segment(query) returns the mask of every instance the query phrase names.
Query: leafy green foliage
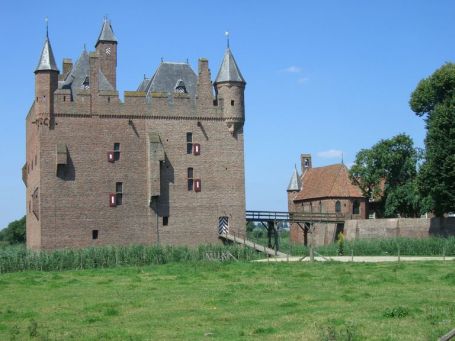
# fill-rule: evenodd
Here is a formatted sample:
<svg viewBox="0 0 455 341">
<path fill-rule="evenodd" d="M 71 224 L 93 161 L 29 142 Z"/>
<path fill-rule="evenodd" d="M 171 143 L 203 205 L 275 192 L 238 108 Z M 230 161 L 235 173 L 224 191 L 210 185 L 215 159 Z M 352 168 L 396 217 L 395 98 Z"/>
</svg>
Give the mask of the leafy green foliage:
<svg viewBox="0 0 455 341">
<path fill-rule="evenodd" d="M 356 156 L 355 164 L 350 168 L 350 176 L 352 181 L 358 184 L 365 196 L 379 202 L 379 210 L 378 215 L 388 217 L 396 217 L 398 214 L 403 217 L 415 217 L 420 215 L 421 207 L 421 199 L 417 192 L 416 180 L 417 172 L 417 164 L 420 154 L 419 150 L 414 147 L 412 139 L 407 134 L 400 134 L 390 139 L 381 140 L 369 149 L 362 149 Z"/>
<path fill-rule="evenodd" d="M 26 218 L 25 216 L 20 219 L 12 222 L 4 229 L 0 231 L 0 242 L 2 241 L 8 244 L 16 244 L 25 243 L 26 239 Z"/>
<path fill-rule="evenodd" d="M 411 96 L 410 103 L 411 109 L 419 116 L 425 116 L 427 132 L 425 143 L 426 149 L 423 163 L 419 173 L 417 184 L 418 189 L 424 198 L 423 202 L 425 209 L 434 211 L 437 217 L 446 213 L 455 211 L 455 64 L 447 63 L 437 70 L 429 77 L 420 81 Z"/>
</svg>

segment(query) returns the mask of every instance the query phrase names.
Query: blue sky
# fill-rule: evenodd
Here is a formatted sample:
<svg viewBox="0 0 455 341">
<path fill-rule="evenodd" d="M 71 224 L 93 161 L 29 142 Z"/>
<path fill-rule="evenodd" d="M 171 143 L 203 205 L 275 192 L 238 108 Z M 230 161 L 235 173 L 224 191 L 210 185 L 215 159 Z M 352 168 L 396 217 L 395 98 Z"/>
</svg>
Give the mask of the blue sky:
<svg viewBox="0 0 455 341">
<path fill-rule="evenodd" d="M 286 188 L 295 163 L 299 164 L 299 155 L 304 152 L 313 154 L 313 167 L 340 162 L 342 151 L 346 165 L 350 165 L 361 148 L 368 148 L 379 140 L 404 132 L 410 135 L 418 146 L 422 146 L 425 133 L 424 122 L 410 111 L 408 104 L 410 94 L 420 79 L 426 77 L 445 62 L 455 60 L 455 1 L 399 1 L 395 0 L 367 1 L 187 1 L 38 1 L 10 1 L 0 0 L 1 59 L 2 77 L 0 84 L 0 142 L 2 146 L 0 176 L 0 228 L 25 214 L 25 189 L 21 179 L 21 169 L 25 159 L 25 116 L 33 100 L 34 88 L 34 73 L 45 35 L 44 17 L 49 17 L 49 34 L 59 67 L 63 57 L 77 58 L 85 45 L 92 50 L 105 14 L 110 18 L 119 41 L 117 79 L 119 91 L 135 90 L 144 74 L 151 76 L 161 60 L 184 61 L 188 59 L 195 70 L 198 57 L 208 57 L 213 78 L 220 64 L 226 44 L 223 32 L 230 31 L 232 51 L 247 82 L 246 95 L 245 151 L 247 209 L 287 210 Z"/>
</svg>

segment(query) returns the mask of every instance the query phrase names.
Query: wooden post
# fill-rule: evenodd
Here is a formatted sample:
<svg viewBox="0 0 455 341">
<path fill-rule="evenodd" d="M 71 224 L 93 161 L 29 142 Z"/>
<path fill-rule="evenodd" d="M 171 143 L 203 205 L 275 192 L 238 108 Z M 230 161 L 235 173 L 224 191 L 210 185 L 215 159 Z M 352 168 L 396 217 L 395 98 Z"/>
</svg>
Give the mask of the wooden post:
<svg viewBox="0 0 455 341">
<path fill-rule="evenodd" d="M 351 249 L 351 262 L 353 262 L 353 260 L 354 254 L 353 249 Z"/>
<path fill-rule="evenodd" d="M 448 341 L 455 337 L 455 329 L 451 330 L 450 332 L 439 338 L 439 341 Z"/>
<path fill-rule="evenodd" d="M 278 238 L 278 231 L 276 221 L 274 221 L 273 224 L 274 237 L 275 251 L 275 257 L 278 253 L 279 246 L 278 243 L 279 243 Z"/>
<path fill-rule="evenodd" d="M 314 256 L 313 245 L 310 245 L 310 261 L 314 262 L 312 261 L 314 261 Z"/>
</svg>

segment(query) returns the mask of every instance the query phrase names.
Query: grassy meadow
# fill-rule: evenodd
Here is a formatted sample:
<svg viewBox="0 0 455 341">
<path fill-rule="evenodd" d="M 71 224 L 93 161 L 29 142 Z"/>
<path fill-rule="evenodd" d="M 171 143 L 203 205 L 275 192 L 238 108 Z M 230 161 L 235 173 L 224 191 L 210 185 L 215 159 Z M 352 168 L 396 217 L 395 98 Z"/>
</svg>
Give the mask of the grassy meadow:
<svg viewBox="0 0 455 341">
<path fill-rule="evenodd" d="M 349 263 L 274 263 L 190 261 L 156 265 L 47 272 L 29 271 L 0 274 L 0 340 L 286 340 L 435 340 L 455 326 L 455 261 L 441 262 L 369 264 Z"/>
</svg>

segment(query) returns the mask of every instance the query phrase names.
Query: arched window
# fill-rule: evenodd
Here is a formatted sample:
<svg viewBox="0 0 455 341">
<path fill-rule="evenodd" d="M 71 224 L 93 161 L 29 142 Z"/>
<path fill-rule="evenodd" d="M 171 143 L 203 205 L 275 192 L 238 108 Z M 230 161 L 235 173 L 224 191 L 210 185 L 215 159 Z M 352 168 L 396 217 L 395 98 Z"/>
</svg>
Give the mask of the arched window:
<svg viewBox="0 0 455 341">
<path fill-rule="evenodd" d="M 352 214 L 359 214 L 360 212 L 360 202 L 358 200 L 354 200 L 353 203 Z"/>
<path fill-rule="evenodd" d="M 339 200 L 337 200 L 335 204 L 335 212 L 337 213 L 341 213 L 341 204 Z"/>
</svg>

